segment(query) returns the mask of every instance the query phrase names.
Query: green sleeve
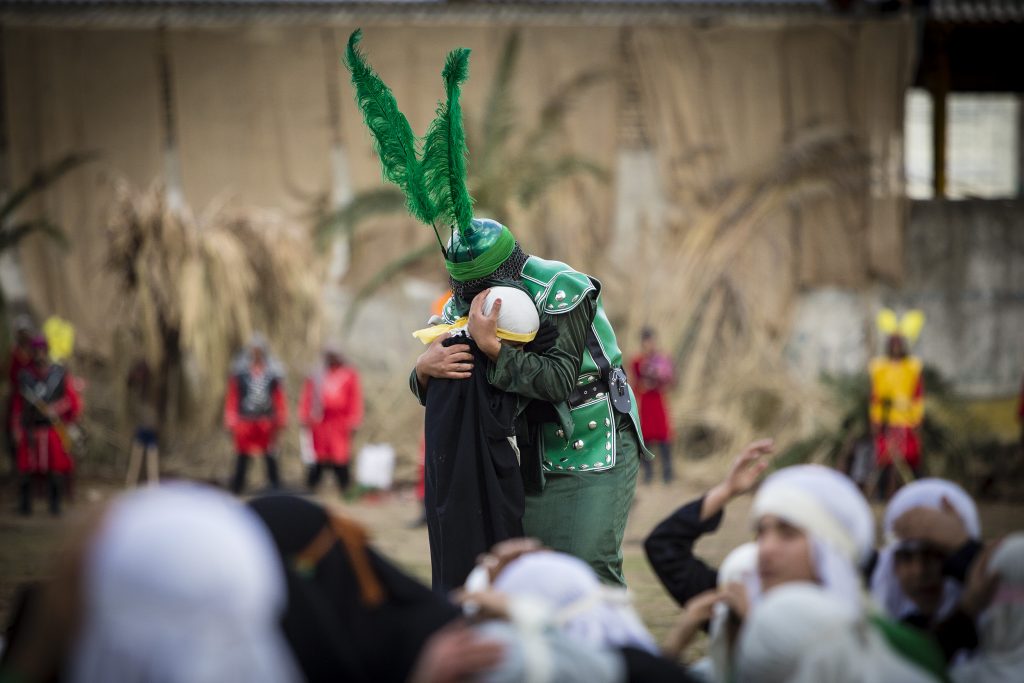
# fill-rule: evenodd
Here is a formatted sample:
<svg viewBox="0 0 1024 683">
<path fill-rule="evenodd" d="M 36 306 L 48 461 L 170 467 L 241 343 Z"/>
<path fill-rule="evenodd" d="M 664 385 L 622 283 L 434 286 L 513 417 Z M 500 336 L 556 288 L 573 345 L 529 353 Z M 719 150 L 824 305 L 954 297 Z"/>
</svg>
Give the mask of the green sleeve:
<svg viewBox="0 0 1024 683">
<path fill-rule="evenodd" d="M 546 319 L 556 326 L 558 336 L 553 346 L 542 354 L 538 354 L 514 347 L 502 346 L 496 361 L 488 364 L 488 380 L 491 385 L 503 391 L 514 393 L 526 398 L 540 400 L 555 404 L 563 403 L 574 390 L 585 348 L 587 334 L 596 312 L 597 291 L 591 291 L 584 300 L 571 311 L 554 315 L 541 314 L 542 319 Z"/>
<path fill-rule="evenodd" d="M 895 652 L 932 676 L 937 681 L 949 683 L 951 680 L 947 673 L 946 663 L 942 652 L 936 643 L 925 633 L 906 625 L 876 614 L 869 616 L 869 621 L 882 635 Z"/>
</svg>

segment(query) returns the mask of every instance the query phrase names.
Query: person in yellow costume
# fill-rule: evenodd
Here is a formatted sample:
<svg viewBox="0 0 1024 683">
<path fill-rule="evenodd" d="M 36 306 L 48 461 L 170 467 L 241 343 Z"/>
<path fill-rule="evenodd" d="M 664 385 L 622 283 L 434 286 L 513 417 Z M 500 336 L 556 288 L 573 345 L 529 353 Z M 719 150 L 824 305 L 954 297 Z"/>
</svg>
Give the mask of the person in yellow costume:
<svg viewBox="0 0 1024 683">
<path fill-rule="evenodd" d="M 909 346 L 917 339 L 924 324 L 924 314 L 919 311 L 909 311 L 900 318 L 892 310 L 884 309 L 878 316 L 878 328 L 886 337 L 887 355 L 872 359 L 869 368 L 871 385 L 870 418 L 876 453 L 876 462 L 879 472 L 878 486 L 886 500 L 898 489 L 898 477 L 904 484 L 921 473 L 921 448 L 919 431 L 924 417 L 923 363 L 909 352 Z"/>
</svg>

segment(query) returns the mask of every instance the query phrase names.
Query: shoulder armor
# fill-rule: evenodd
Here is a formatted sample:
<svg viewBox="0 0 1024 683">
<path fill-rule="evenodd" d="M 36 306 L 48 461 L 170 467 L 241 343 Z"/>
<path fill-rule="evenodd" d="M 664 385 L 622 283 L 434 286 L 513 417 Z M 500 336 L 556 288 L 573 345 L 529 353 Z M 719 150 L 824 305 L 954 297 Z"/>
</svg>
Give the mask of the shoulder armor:
<svg viewBox="0 0 1024 683">
<path fill-rule="evenodd" d="M 453 295 L 447 301 L 442 308 L 441 316 L 444 322 L 448 324 L 452 324 L 460 317 L 456 308 L 455 299 Z"/>
<path fill-rule="evenodd" d="M 598 290 L 596 284 L 587 275 L 571 269 L 556 274 L 539 299 L 540 312 L 551 315 L 555 315 L 568 312 L 576 308 L 584 299 L 589 292 Z"/>
</svg>

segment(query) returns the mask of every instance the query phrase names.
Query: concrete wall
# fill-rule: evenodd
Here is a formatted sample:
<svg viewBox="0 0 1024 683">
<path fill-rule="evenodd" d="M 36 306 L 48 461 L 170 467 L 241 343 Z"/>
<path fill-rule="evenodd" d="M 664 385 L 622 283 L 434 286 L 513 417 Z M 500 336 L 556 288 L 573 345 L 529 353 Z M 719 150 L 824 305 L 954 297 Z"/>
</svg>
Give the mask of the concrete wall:
<svg viewBox="0 0 1024 683">
<path fill-rule="evenodd" d="M 898 287 L 879 287 L 863 292 L 831 288 L 810 290 L 798 300 L 791 338 L 785 352 L 796 372 L 809 378 L 821 372 L 852 372 L 864 368 L 869 357 L 881 351 L 882 342 L 873 321 L 880 306 L 891 306 L 899 312 L 912 308 L 922 308 L 928 320 L 915 350 L 927 363 L 935 366 L 965 395 L 977 397 L 1009 396 L 1018 391 L 1024 370 L 1024 201 L 930 201 L 913 202 L 905 239 L 905 278 Z"/>
</svg>

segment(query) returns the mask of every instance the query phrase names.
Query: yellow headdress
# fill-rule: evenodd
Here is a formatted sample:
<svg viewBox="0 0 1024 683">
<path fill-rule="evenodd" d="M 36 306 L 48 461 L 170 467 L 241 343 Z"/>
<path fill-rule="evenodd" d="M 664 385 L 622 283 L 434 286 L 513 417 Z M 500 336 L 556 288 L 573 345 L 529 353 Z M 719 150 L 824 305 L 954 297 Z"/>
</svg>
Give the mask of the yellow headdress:
<svg viewBox="0 0 1024 683">
<path fill-rule="evenodd" d="M 75 331 L 71 323 L 56 316 L 52 316 L 43 323 L 43 333 L 47 340 L 50 358 L 55 362 L 62 362 L 71 356 L 73 351 Z"/>
<path fill-rule="evenodd" d="M 878 314 L 876 321 L 879 330 L 887 336 L 898 335 L 906 339 L 908 343 L 914 343 L 919 336 L 925 322 L 925 317 L 923 311 L 917 309 L 908 311 L 900 318 L 892 309 L 884 308 Z"/>
</svg>

